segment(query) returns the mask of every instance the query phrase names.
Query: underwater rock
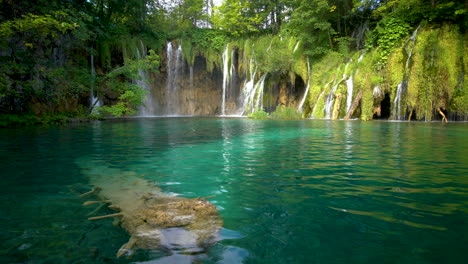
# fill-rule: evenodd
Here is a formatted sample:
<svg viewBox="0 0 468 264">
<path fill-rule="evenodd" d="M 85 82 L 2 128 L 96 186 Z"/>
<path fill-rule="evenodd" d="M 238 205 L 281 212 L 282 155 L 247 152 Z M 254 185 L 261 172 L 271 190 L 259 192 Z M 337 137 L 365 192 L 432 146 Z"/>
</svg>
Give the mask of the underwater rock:
<svg viewBox="0 0 468 264">
<path fill-rule="evenodd" d="M 87 218 L 91 221 L 109 217 L 116 217 L 117 223 L 129 233 L 130 239 L 117 251 L 117 258 L 126 255 L 131 256 L 135 249 L 157 249 L 161 248 L 179 253 L 192 253 L 203 252 L 208 247 L 218 241 L 220 232 L 223 222 L 215 206 L 203 198 L 196 198 L 190 199 L 169 195 L 160 191 L 158 187 L 139 177 L 135 173 L 124 171 L 90 160 L 81 159 L 76 162 L 89 178 L 90 182 L 94 187 L 93 192 L 100 191 L 95 195 L 104 202 L 100 205 L 110 204 L 109 208 L 118 212 L 114 214 Z M 84 202 L 84 205 L 95 204 L 95 201 Z"/>
</svg>

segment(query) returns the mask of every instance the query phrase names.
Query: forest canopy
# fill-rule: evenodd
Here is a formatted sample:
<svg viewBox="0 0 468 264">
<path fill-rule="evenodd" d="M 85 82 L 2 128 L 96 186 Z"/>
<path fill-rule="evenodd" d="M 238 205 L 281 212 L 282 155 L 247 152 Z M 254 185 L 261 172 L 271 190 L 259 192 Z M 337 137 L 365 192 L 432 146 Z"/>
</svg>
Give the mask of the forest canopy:
<svg viewBox="0 0 468 264">
<path fill-rule="evenodd" d="M 40 0 L 36 1 L 18 0 L 0 0 L 0 14 L 0 114 L 29 114 L 41 115 L 61 113 L 72 115 L 84 115 L 90 113 L 89 96 L 91 87 L 95 88 L 99 96 L 109 101 L 120 103 L 121 113 L 131 113 L 140 102 L 144 94 L 133 85 L 131 79 L 139 77 L 134 74 L 138 67 L 150 67 L 136 62 L 138 49 L 151 57 L 146 63 L 159 66 L 158 55 L 167 40 L 184 39 L 199 49 L 220 51 L 228 41 L 241 41 L 265 36 L 296 39 L 302 43 L 304 55 L 313 58 L 320 58 L 333 51 L 346 56 L 352 50 L 380 48 L 381 60 L 388 59 L 390 49 L 422 22 L 434 25 L 451 24 L 457 26 L 464 35 L 468 25 L 468 1 L 431 0 L 225 0 L 217 7 L 212 0 Z M 95 64 L 95 73 L 90 70 L 90 60 Z M 147 49 L 141 49 L 141 42 Z"/>
</svg>

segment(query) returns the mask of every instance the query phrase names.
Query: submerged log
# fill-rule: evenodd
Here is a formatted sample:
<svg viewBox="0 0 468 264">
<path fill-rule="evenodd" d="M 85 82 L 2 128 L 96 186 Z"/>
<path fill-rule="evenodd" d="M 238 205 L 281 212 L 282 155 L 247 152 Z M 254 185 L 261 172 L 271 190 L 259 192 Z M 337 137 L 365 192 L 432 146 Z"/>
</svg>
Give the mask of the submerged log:
<svg viewBox="0 0 468 264">
<path fill-rule="evenodd" d="M 93 189 L 88 192 L 84 193 L 79 196 L 82 198 L 87 198 L 98 194 L 101 190 L 101 188 L 99 187 L 94 187 Z"/>
<path fill-rule="evenodd" d="M 123 214 L 121 213 L 116 213 L 114 214 L 105 215 L 101 216 L 93 217 L 89 217 L 88 220 L 97 220 L 101 219 L 114 217 L 119 216 L 123 216 Z"/>
<path fill-rule="evenodd" d="M 118 213 L 87 218 L 91 220 L 96 220 L 114 217 L 118 220 L 119 225 L 129 233 L 131 239 L 118 250 L 116 256 L 132 255 L 135 249 L 155 249 L 164 248 L 171 251 L 192 253 L 201 252 L 214 243 L 219 240 L 219 232 L 223 224 L 222 219 L 219 214 L 216 207 L 205 199 L 215 197 L 195 198 L 189 199 L 166 194 L 160 191 L 158 187 L 132 173 L 109 167 L 90 160 L 78 160 L 77 163 L 89 178 L 91 184 L 100 188 L 98 196 L 104 202 L 110 202 L 109 208 L 118 211 Z"/>
<path fill-rule="evenodd" d="M 344 120 L 349 120 L 352 115 L 358 106 L 362 98 L 362 90 L 359 90 L 359 91 L 354 100 L 352 104 L 350 109 L 346 115 L 345 114 Z"/>
</svg>

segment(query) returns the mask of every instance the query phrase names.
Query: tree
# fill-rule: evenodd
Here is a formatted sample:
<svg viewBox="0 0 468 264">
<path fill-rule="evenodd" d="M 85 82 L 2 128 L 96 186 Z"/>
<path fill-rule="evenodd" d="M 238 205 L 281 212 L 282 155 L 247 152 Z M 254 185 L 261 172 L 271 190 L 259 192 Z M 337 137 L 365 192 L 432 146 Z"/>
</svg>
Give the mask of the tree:
<svg viewBox="0 0 468 264">
<path fill-rule="evenodd" d="M 245 34 L 258 31 L 257 24 L 260 24 L 261 20 L 260 16 L 257 14 L 249 14 L 251 3 L 250 1 L 242 0 L 225 0 L 221 6 L 214 8 L 214 12 L 212 20 L 214 28 L 222 29 L 232 34 L 235 38 Z"/>
<path fill-rule="evenodd" d="M 304 41 L 305 45 L 306 55 L 313 56 L 323 54 L 329 49 L 333 48 L 332 36 L 335 32 L 332 27 L 329 21 L 331 14 L 335 11 L 326 0 L 300 0 L 295 2 L 289 22 L 285 27 L 285 31 L 289 34 L 295 36 Z"/>
</svg>

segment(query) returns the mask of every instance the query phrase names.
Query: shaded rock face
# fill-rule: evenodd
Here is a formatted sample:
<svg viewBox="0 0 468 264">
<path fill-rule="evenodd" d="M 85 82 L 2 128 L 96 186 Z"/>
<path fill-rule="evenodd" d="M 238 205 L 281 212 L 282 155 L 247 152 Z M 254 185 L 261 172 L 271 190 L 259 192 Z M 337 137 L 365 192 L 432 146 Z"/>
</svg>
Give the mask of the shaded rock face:
<svg viewBox="0 0 468 264">
<path fill-rule="evenodd" d="M 215 65 L 211 71 L 207 71 L 207 62 L 205 57 L 201 55 L 196 56 L 192 66 L 180 55 L 169 55 L 163 51 L 161 66 L 158 73 L 150 75 L 151 91 L 149 95 L 155 103 L 152 107 L 154 111 L 153 115 L 221 115 L 223 98 L 223 72 L 222 65 Z M 292 106 L 296 107 L 304 93 L 305 89 L 304 81 L 298 75 L 292 84 L 289 75 L 276 73 L 267 75 L 264 88 L 263 105 L 265 111 L 273 112 L 278 105 Z M 234 61 L 224 96 L 225 96 L 225 115 L 236 115 L 242 113 L 246 98 L 244 87 L 248 77 L 244 72 L 238 72 L 239 56 L 235 52 L 233 57 Z M 173 44 L 172 52 L 177 51 L 177 46 Z M 256 83 L 262 74 L 257 74 Z"/>
<path fill-rule="evenodd" d="M 174 196 L 163 193 L 157 186 L 129 171 L 124 171 L 87 158 L 83 158 L 76 161 L 81 170 L 89 179 L 90 184 L 95 186 L 94 191 L 81 197 L 94 195 L 106 204 L 110 204 L 109 208 L 118 212 L 114 214 L 88 218 L 94 220 L 109 217 L 115 217 L 115 224 L 119 225 L 129 233 L 130 239 L 117 251 L 117 257 L 132 255 L 135 249 L 164 249 L 176 253 L 194 253 L 203 252 L 210 246 L 219 240 L 220 232 L 223 222 L 215 206 L 204 199 L 198 198 L 191 199 Z M 98 203 L 93 201 L 84 204 Z"/>
<path fill-rule="evenodd" d="M 197 55 L 194 65 L 190 66 L 185 60 L 180 61 L 178 67 L 171 67 L 171 69 L 167 69 L 167 64 L 163 64 L 158 74 L 152 76 L 152 90 L 150 95 L 156 103 L 154 115 L 217 115 L 221 113 L 222 91 L 222 73 L 215 67 L 211 73 L 206 70 L 206 62 L 205 58 Z M 169 70 L 175 71 L 169 74 Z"/>
</svg>

